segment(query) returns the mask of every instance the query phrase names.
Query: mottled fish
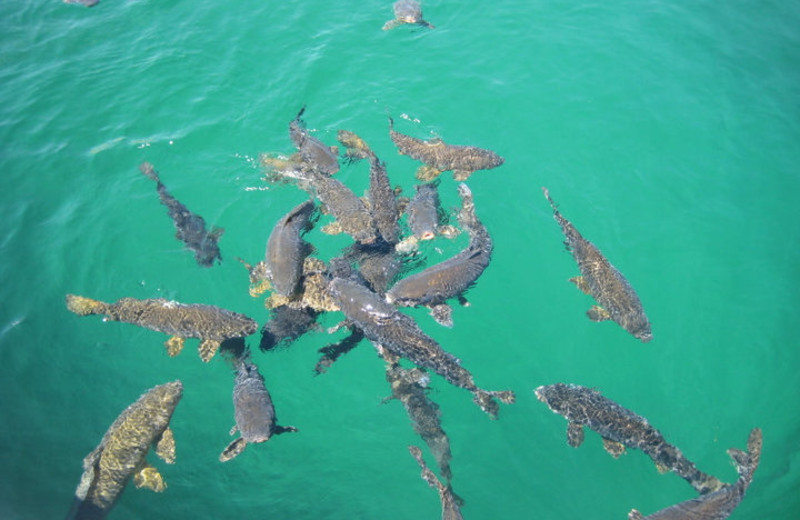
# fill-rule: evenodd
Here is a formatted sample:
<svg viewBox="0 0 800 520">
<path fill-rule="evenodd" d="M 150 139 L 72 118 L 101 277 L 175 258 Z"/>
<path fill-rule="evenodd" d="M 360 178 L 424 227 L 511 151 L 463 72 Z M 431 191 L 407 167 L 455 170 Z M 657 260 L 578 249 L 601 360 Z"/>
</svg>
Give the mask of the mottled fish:
<svg viewBox="0 0 800 520">
<path fill-rule="evenodd" d="M 307 107 L 303 106 L 295 118 L 289 125 L 290 138 L 297 149 L 305 166 L 327 175 L 334 174 L 340 169 L 336 150 L 332 149 L 316 138 L 309 134 L 301 118 Z"/>
</svg>

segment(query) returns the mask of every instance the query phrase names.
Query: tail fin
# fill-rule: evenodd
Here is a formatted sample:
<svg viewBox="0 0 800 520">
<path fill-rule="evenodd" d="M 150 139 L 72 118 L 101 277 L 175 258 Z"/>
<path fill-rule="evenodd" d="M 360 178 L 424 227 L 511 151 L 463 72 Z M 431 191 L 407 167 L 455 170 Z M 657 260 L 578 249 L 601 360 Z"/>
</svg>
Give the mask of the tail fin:
<svg viewBox="0 0 800 520">
<path fill-rule="evenodd" d="M 747 453 L 735 448 L 730 448 L 728 452 L 735 464 L 740 476 L 740 480 L 744 480 L 748 486 L 752 479 L 753 475 L 759 464 L 763 441 L 762 432 L 760 428 L 754 428 L 750 433 L 747 445 Z"/>
<path fill-rule="evenodd" d="M 157 182 L 161 182 L 160 181 L 158 174 L 154 169 L 153 165 L 146 161 L 141 164 L 139 168 L 142 173 L 149 178 Z"/>
<path fill-rule="evenodd" d="M 67 294 L 66 299 L 66 307 L 72 312 L 81 316 L 96 314 L 105 314 L 108 304 L 103 302 L 75 295 L 71 294 Z"/>
</svg>

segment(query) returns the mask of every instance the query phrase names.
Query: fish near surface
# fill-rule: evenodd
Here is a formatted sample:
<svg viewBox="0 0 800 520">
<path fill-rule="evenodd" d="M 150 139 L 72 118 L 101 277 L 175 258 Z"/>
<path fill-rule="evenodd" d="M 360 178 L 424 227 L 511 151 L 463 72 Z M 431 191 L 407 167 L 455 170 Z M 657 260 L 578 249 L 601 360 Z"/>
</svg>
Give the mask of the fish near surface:
<svg viewBox="0 0 800 520">
<path fill-rule="evenodd" d="M 397 355 L 405 358 L 419 366 L 427 368 L 442 376 L 453 385 L 466 389 L 474 395 L 473 401 L 492 418 L 496 418 L 499 408 L 495 398 L 509 404 L 514 402 L 514 394 L 510 391 L 487 391 L 477 387 L 470 373 L 460 365 L 459 360 L 449 353 L 443 350 L 435 340 L 423 332 L 412 318 L 402 313 L 375 293 L 359 283 L 347 279 L 335 278 L 330 285 L 330 292 L 349 321 L 362 330 L 365 336 L 376 345 L 380 345 Z"/>
<path fill-rule="evenodd" d="M 155 468 L 147 464 L 146 455 L 152 445 L 156 445 L 156 453 L 167 463 L 175 463 L 175 448 L 174 439 L 169 423 L 174 411 L 182 396 L 182 385 L 179 380 L 152 388 L 124 410 L 111 425 L 96 448 L 83 459 L 83 472 L 72 507 L 67 517 L 68 520 L 97 520 L 104 519 L 133 475 L 136 487 L 146 487 L 160 493 L 166 488 L 163 478 Z"/>
<path fill-rule="evenodd" d="M 311 228 L 310 218 L 315 206 L 312 201 L 305 201 L 294 208 L 278 221 L 274 227 L 268 239 L 266 250 L 266 265 L 273 289 L 281 295 L 291 299 L 298 293 L 303 272 L 303 266 L 305 259 L 311 252 L 311 245 L 301 238 L 301 234 Z"/>
<path fill-rule="evenodd" d="M 213 227 L 210 231 L 206 231 L 204 218 L 199 215 L 193 213 L 169 193 L 151 164 L 144 161 L 140 166 L 140 170 L 143 174 L 157 183 L 157 189 L 161 203 L 166 206 L 170 217 L 173 221 L 176 228 L 176 237 L 193 250 L 198 264 L 204 267 L 211 267 L 215 260 L 221 261 L 221 254 L 217 242 L 224 232 L 223 228 Z"/>
<path fill-rule="evenodd" d="M 398 206 L 394 190 L 390 184 L 384 163 L 373 155 L 370 159 L 370 180 L 368 194 L 370 209 L 376 228 L 380 235 L 387 244 L 396 244 L 399 240 L 400 231 L 398 222 L 399 218 Z"/>
<path fill-rule="evenodd" d="M 446 300 L 456 297 L 463 297 L 463 293 L 473 285 L 489 264 L 493 248 L 493 243 L 486 229 L 475 214 L 473 197 L 470 189 L 463 183 L 458 187 L 462 200 L 462 208 L 459 214 L 459 223 L 470 235 L 469 246 L 453 257 L 427 268 L 420 272 L 398 281 L 386 294 L 386 300 L 399 306 L 426 306 L 441 312 Z M 448 306 L 442 317 L 437 318 L 443 325 L 453 326 Z"/>
<path fill-rule="evenodd" d="M 553 385 L 538 387 L 535 391 L 537 398 L 546 404 L 554 412 L 568 419 L 567 435 L 569 444 L 574 447 L 580 446 L 584 436 L 583 427 L 586 426 L 598 433 L 603 439 L 604 448 L 615 458 L 625 452 L 625 447 L 641 450 L 652 459 L 660 471 L 672 471 L 687 481 L 694 489 L 702 494 L 717 491 L 725 485 L 716 478 L 697 469 L 694 464 L 685 457 L 678 448 L 668 443 L 660 432 L 651 426 L 647 420 L 602 395 L 596 390 L 576 385 L 558 383 Z"/>
<path fill-rule="evenodd" d="M 298 150 L 304 163 L 309 167 L 327 175 L 335 174 L 340 169 L 337 154 L 321 141 L 310 134 L 305 127 L 301 117 L 305 110 L 304 105 L 289 126 L 290 137 L 293 143 Z"/>
<path fill-rule="evenodd" d="M 273 403 L 264 381 L 257 367 L 249 358 L 249 353 L 243 356 L 234 358 L 234 364 L 236 372 L 233 394 L 235 425 L 231 432 L 239 431 L 240 437 L 229 444 L 220 455 L 219 460 L 225 462 L 239 455 L 244 449 L 247 444 L 259 443 L 268 441 L 272 436 L 288 432 L 297 432 L 296 428 L 289 426 L 285 427 L 277 425 L 277 420 Z"/>
<path fill-rule="evenodd" d="M 625 277 L 611 264 L 595 245 L 583 238 L 573 225 L 560 214 L 547 189 L 542 189 L 554 212 L 554 217 L 561 227 L 565 237 L 565 244 L 578 264 L 581 275 L 570 280 L 581 290 L 595 299 L 599 305 L 591 308 L 586 314 L 594 321 L 600 321 L 611 319 L 635 337 L 644 342 L 649 342 L 652 338 L 651 326 L 645 313 L 639 297 Z"/>
<path fill-rule="evenodd" d="M 720 490 L 689 500 L 677 504 L 644 517 L 638 510 L 632 510 L 627 517 L 631 520 L 723 520 L 729 517 L 742 500 L 752 480 L 753 475 L 759 464 L 762 445 L 762 433 L 760 428 L 755 428 L 750 432 L 746 453 L 736 448 L 729 449 L 728 453 L 733 460 L 739 474 L 738 480 L 733 484 L 726 485 Z"/>
<path fill-rule="evenodd" d="M 390 30 L 402 24 L 416 24 L 431 29 L 435 29 L 435 26 L 423 19 L 422 11 L 420 3 L 415 0 L 398 0 L 393 5 L 393 11 L 396 18 L 386 22 L 382 29 L 385 30 Z"/>
<path fill-rule="evenodd" d="M 371 212 L 360 198 L 344 184 L 336 179 L 313 172 L 308 176 L 317 196 L 336 220 L 342 231 L 348 234 L 355 240 L 361 243 L 370 244 L 376 241 L 378 234 Z"/>
<path fill-rule="evenodd" d="M 453 491 L 450 485 L 446 486 L 439 481 L 431 470 L 427 466 L 422 457 L 421 450 L 415 446 L 409 446 L 408 449 L 421 468 L 421 476 L 430 486 L 438 491 L 442 508 L 442 520 L 463 520 L 460 510 L 460 506 L 463 502 Z"/>
<path fill-rule="evenodd" d="M 432 239 L 436 236 L 441 218 L 442 209 L 441 209 L 437 187 L 436 183 L 428 183 L 415 186 L 416 191 L 406 207 L 405 212 L 408 218 L 408 225 L 414 237 L 418 240 L 428 240 Z"/>
<path fill-rule="evenodd" d="M 417 179 L 424 181 L 430 181 L 437 177 L 444 171 L 452 170 L 454 179 L 458 181 L 465 181 L 474 171 L 494 168 L 503 164 L 504 159 L 493 151 L 472 146 L 451 145 L 446 143 L 439 138 L 428 140 L 419 139 L 396 132 L 393 128 L 393 120 L 389 117 L 390 131 L 390 137 L 398 149 L 399 153 L 423 162 L 428 168 L 422 167 L 417 173 Z"/>
<path fill-rule="evenodd" d="M 165 345 L 170 356 L 176 356 L 182 349 L 186 338 L 197 338 L 201 340 L 199 351 L 201 359 L 207 363 L 214 355 L 224 339 L 248 336 L 256 331 L 258 324 L 247 316 L 214 306 L 202 304 L 185 304 L 164 299 L 145 299 L 123 298 L 111 304 L 75 295 L 68 294 L 66 298 L 67 308 L 72 312 L 82 316 L 96 314 L 104 315 L 104 321 L 110 320 L 134 324 L 145 328 L 172 335 Z"/>
</svg>

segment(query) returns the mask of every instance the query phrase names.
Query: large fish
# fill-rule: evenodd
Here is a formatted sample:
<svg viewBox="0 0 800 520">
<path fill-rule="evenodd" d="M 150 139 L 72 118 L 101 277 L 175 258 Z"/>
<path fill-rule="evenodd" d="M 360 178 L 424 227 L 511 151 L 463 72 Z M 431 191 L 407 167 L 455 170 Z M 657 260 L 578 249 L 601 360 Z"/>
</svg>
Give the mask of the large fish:
<svg viewBox="0 0 800 520">
<path fill-rule="evenodd" d="M 336 151 L 332 149 L 310 134 L 306 128 L 301 118 L 304 112 L 306 107 L 303 106 L 293 121 L 290 123 L 289 128 L 290 137 L 293 143 L 298 150 L 305 167 L 312 169 L 327 175 L 335 174 L 340 169 Z"/>
<path fill-rule="evenodd" d="M 490 169 L 503 165 L 504 159 L 493 151 L 472 146 L 464 146 L 447 144 L 439 138 L 428 140 L 419 139 L 393 131 L 393 119 L 389 117 L 390 137 L 400 152 L 426 164 L 417 171 L 417 179 L 424 181 L 430 181 L 436 178 L 444 171 L 452 170 L 454 179 L 458 181 L 464 181 L 476 170 Z"/>
<path fill-rule="evenodd" d="M 340 181 L 331 177 L 311 171 L 308 178 L 317 196 L 327 210 L 336 220 L 334 228 L 326 226 L 322 231 L 343 231 L 359 243 L 370 244 L 376 241 L 378 234 L 372 214 L 364 202 L 351 190 Z"/>
<path fill-rule="evenodd" d="M 373 155 L 370 159 L 370 180 L 368 194 L 370 209 L 377 230 L 387 244 L 396 244 L 399 240 L 400 231 L 398 223 L 399 215 L 397 200 L 386 171 L 385 164 Z"/>
<path fill-rule="evenodd" d="M 425 306 L 430 308 L 435 319 L 444 326 L 452 326 L 452 309 L 444 303 L 450 298 L 459 298 L 463 300 L 463 293 L 473 285 L 489 264 L 493 248 L 493 243 L 486 229 L 475 214 L 472 194 L 466 184 L 461 183 L 458 188 L 462 199 L 462 208 L 459 214 L 459 223 L 470 235 L 469 245 L 457 255 L 398 281 L 386 294 L 387 301 L 399 306 Z"/>
<path fill-rule="evenodd" d="M 301 234 L 311 228 L 311 215 L 314 209 L 313 201 L 305 201 L 294 208 L 278 221 L 274 227 L 268 239 L 265 259 L 267 272 L 274 290 L 279 294 L 291 299 L 296 295 L 300 288 L 300 284 L 305 259 L 312 251 L 310 244 L 301 238 Z"/>
<path fill-rule="evenodd" d="M 739 474 L 738 480 L 733 484 L 727 485 L 717 491 L 686 501 L 677 504 L 644 517 L 638 510 L 632 510 L 628 516 L 629 520 L 725 520 L 741 502 L 752 480 L 753 475 L 759 464 L 762 445 L 762 431 L 758 428 L 754 428 L 749 435 L 746 453 L 736 448 L 729 448 L 728 453 L 733 460 Z"/>
<path fill-rule="evenodd" d="M 146 455 L 152 445 L 156 445 L 156 454 L 170 465 L 175 462 L 175 442 L 169 423 L 176 407 L 182 396 L 182 385 L 179 380 L 154 387 L 125 409 L 111 425 L 96 448 L 83 459 L 83 473 L 67 520 L 98 520 L 105 518 L 129 480 L 133 476 L 136 487 L 146 487 L 158 493 L 167 487 L 158 470 L 146 462 Z"/>
<path fill-rule="evenodd" d="M 241 435 L 224 449 L 219 458 L 220 462 L 225 462 L 237 456 L 243 451 L 247 444 L 259 443 L 268 441 L 272 436 L 288 432 L 294 432 L 298 430 L 291 426 L 278 426 L 273 402 L 258 368 L 250 359 L 248 354 L 233 359 L 236 372 L 233 394 L 235 425 L 231 431 L 231 436 L 238 430 Z"/>
<path fill-rule="evenodd" d="M 460 506 L 463 501 L 453 492 L 452 488 L 449 484 L 446 486 L 439 481 L 431 470 L 427 466 L 422 457 L 421 450 L 415 446 L 408 446 L 409 451 L 419 465 L 422 471 L 421 476 L 430 486 L 438 491 L 442 509 L 441 520 L 463 520 L 460 510 Z"/>
<path fill-rule="evenodd" d="M 201 359 L 207 363 L 214 355 L 224 339 L 249 336 L 257 330 L 257 323 L 247 316 L 214 306 L 202 304 L 185 304 L 164 299 L 145 299 L 123 298 L 112 304 L 71 294 L 67 294 L 66 299 L 67 308 L 72 312 L 82 316 L 97 314 L 104 315 L 104 321 L 110 320 L 134 324 L 146 328 L 171 335 L 165 344 L 169 356 L 177 356 L 182 349 L 186 338 L 200 338 L 199 352 Z"/>
<path fill-rule="evenodd" d="M 561 215 L 546 188 L 542 189 L 554 212 L 554 217 L 561 227 L 565 237 L 565 244 L 577 262 L 581 275 L 570 279 L 578 288 L 595 299 L 599 305 L 593 306 L 587 313 L 588 317 L 594 321 L 613 320 L 636 338 L 648 343 L 652 338 L 651 327 L 638 296 L 628 281 L 606 258 L 595 245 L 582 237 L 572 224 Z"/>
<path fill-rule="evenodd" d="M 602 438 L 604 447 L 615 459 L 625 452 L 625 448 L 639 449 L 649 456 L 661 472 L 672 471 L 687 481 L 694 489 L 702 494 L 717 491 L 725 485 L 716 478 L 697 469 L 694 464 L 685 457 L 678 448 L 668 443 L 660 432 L 651 426 L 647 420 L 604 396 L 594 389 L 576 385 L 558 383 L 553 385 L 539 387 L 534 391 L 538 399 L 548 405 L 552 411 L 566 418 L 568 422 L 567 437 L 569 444 L 574 447 L 580 446 L 584 438 L 584 425 L 597 432 Z"/>
<path fill-rule="evenodd" d="M 357 282 L 341 278 L 335 278 L 330 285 L 331 293 L 348 320 L 363 331 L 365 336 L 376 345 L 380 345 L 397 355 L 405 358 L 422 367 L 428 368 L 440 375 L 452 384 L 466 389 L 474 395 L 473 401 L 492 418 L 496 418 L 499 408 L 495 398 L 507 404 L 514 403 L 514 394 L 510 391 L 487 391 L 477 387 L 470 373 L 460 365 L 459 360 L 449 353 L 443 350 L 435 340 L 423 332 L 412 318 L 399 311 L 377 294 Z"/>
<path fill-rule="evenodd" d="M 217 242 L 224 232 L 223 228 L 213 227 L 210 231 L 206 231 L 204 218 L 192 212 L 169 193 L 151 164 L 145 161 L 140 166 L 140 170 L 143 174 L 157 183 L 157 190 L 162 204 L 167 207 L 169 215 L 173 221 L 176 228 L 176 237 L 193 250 L 198 264 L 204 267 L 211 267 L 215 260 L 221 261 L 221 254 Z"/>
<path fill-rule="evenodd" d="M 435 29 L 435 26 L 423 19 L 422 10 L 419 2 L 415 0 L 398 0 L 393 5 L 393 10 L 395 18 L 386 22 L 382 28 L 384 30 L 390 30 L 402 24 L 414 24 L 431 29 Z"/>
</svg>

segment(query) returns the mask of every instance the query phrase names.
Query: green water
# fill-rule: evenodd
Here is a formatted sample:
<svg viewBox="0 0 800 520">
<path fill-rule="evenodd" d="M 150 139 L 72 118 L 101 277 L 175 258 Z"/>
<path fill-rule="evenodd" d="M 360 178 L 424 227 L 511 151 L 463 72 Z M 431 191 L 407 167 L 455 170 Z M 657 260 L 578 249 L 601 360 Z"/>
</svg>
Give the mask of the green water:
<svg viewBox="0 0 800 520">
<path fill-rule="evenodd" d="M 162 494 L 128 488 L 111 513 L 111 518 L 251 518 L 402 519 L 439 517 L 438 497 L 422 480 L 406 446 L 422 445 L 399 402 L 380 405 L 388 390 L 381 361 L 366 341 L 319 378 L 312 375 L 318 349 L 342 336 L 311 332 L 286 350 L 253 354 L 270 388 L 281 423 L 301 430 L 246 449 L 234 462 L 218 463 L 233 421 L 231 371 L 220 357 L 202 364 L 192 340 L 177 359 L 165 356 L 162 333 L 68 313 L 63 296 L 70 292 L 110 301 L 126 296 L 215 304 L 266 321 L 262 300 L 249 297 L 247 274 L 235 257 L 258 261 L 274 221 L 305 197 L 291 185 L 267 189 L 255 160 L 259 152 L 292 152 L 287 126 L 303 103 L 313 135 L 332 145 L 340 127 L 360 133 L 387 164 L 390 178 L 411 194 L 417 162 L 398 154 L 388 136 L 386 114 L 393 114 L 402 133 L 489 148 L 506 157 L 504 166 L 469 178 L 478 214 L 495 241 L 492 263 L 469 294 L 471 307 L 455 309 L 453 329 L 440 328 L 424 311 L 410 311 L 423 329 L 464 362 L 482 388 L 515 390 L 518 398 L 493 422 L 472 403 L 469 393 L 433 376 L 431 396 L 440 406 L 453 451 L 453 488 L 465 499 L 464 518 L 622 519 L 633 506 L 647 513 L 692 497 L 693 490 L 675 474 L 660 475 L 641 451 L 613 460 L 592 431 L 578 450 L 565 444 L 565 421 L 535 399 L 533 388 L 563 381 L 593 387 L 645 417 L 701 469 L 729 482 L 737 477 L 724 450 L 743 446 L 752 426 L 764 429 L 764 452 L 751 489 L 732 519 L 800 517 L 800 363 L 795 291 L 800 277 L 800 174 L 800 8 L 792 2 L 503 2 L 475 4 L 430 0 L 423 10 L 436 29 L 380 29 L 391 16 L 391 2 L 173 2 L 104 0 L 92 10 L 60 3 L 7 0 L 0 4 L 0 169 L 3 173 L 0 326 L 0 519 L 63 518 L 80 478 L 82 462 L 118 414 L 148 388 L 179 377 L 186 391 L 173 419 L 178 459 L 174 467 L 156 462 L 170 487 Z M 583 314 L 593 302 L 566 281 L 577 272 L 539 187 L 547 186 L 565 216 L 623 272 L 637 290 L 653 326 L 654 341 L 643 345 L 612 323 L 592 323 Z M 154 163 L 170 192 L 213 225 L 224 227 L 221 265 L 203 270 L 178 240 L 151 182 L 137 172 L 143 159 Z M 315 231 L 308 234 L 323 259 L 333 257 L 348 240 Z M 337 176 L 359 193 L 367 184 L 366 165 L 344 166 Z M 459 203 L 449 172 L 439 187 L 446 207 Z M 428 253 L 432 262 L 464 245 L 441 240 Z M 343 315 L 331 312 L 319 321 L 326 328 Z"/>
</svg>

